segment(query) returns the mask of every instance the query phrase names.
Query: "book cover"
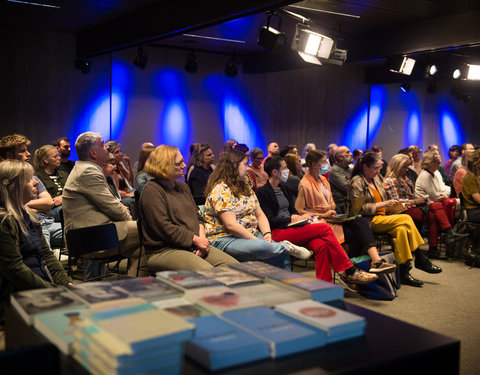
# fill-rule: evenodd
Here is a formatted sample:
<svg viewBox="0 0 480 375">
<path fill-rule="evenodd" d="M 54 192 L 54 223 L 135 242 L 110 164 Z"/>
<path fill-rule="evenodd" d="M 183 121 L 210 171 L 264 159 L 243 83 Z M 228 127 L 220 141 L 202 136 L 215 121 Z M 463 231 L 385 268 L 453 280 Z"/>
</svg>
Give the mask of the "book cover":
<svg viewBox="0 0 480 375">
<path fill-rule="evenodd" d="M 216 280 L 210 278 L 200 274 L 195 271 L 191 270 L 175 270 L 171 271 L 164 271 L 156 273 L 156 277 L 169 283 L 183 290 L 186 289 L 216 286 L 216 285 L 221 286 L 222 284 Z"/>
<path fill-rule="evenodd" d="M 213 287 L 211 288 L 205 288 L 188 290 L 185 294 L 186 298 L 200 305 L 215 314 L 219 314 L 225 311 L 239 309 L 261 305 L 262 304 L 249 296 L 241 295 L 233 289 L 226 287 Z"/>
<path fill-rule="evenodd" d="M 74 341 L 74 337 L 73 333 L 75 328 L 75 323 L 84 318 L 83 314 L 85 309 L 88 308 L 84 305 L 60 310 L 37 314 L 33 320 L 33 325 L 37 331 L 38 331 L 66 355 L 71 354 L 71 345 Z"/>
<path fill-rule="evenodd" d="M 235 288 L 235 292 L 243 296 L 244 295 L 256 300 L 265 306 L 272 307 L 275 305 L 290 302 L 297 301 L 305 298 L 303 293 L 297 290 L 283 287 L 284 286 L 271 283 L 263 283 L 259 284 L 251 285 Z"/>
<path fill-rule="evenodd" d="M 81 306 L 85 306 L 85 303 L 76 295 L 64 287 L 58 287 L 56 288 L 47 288 L 28 290 L 16 292 L 11 295 L 11 302 L 12 306 L 25 321 L 30 326 L 33 322 L 33 318 L 35 314 Z"/>
<path fill-rule="evenodd" d="M 269 358 L 269 346 L 267 342 L 227 322 L 216 316 L 213 315 L 192 319 L 192 321 L 195 325 L 194 337 L 186 342 L 185 351 L 186 355 L 203 366 L 212 371 L 221 369 L 266 358 Z"/>
<path fill-rule="evenodd" d="M 205 270 L 201 270 L 195 271 L 198 273 L 209 278 L 216 280 L 221 283 L 227 286 L 232 287 L 243 285 L 253 284 L 262 282 L 261 278 L 227 267 L 215 267 L 210 269 Z"/>
<path fill-rule="evenodd" d="M 267 307 L 262 306 L 234 311 L 229 311 L 222 314 L 225 319 L 235 323 L 252 334 L 268 342 L 270 349 L 270 356 L 273 358 L 287 355 L 324 346 L 326 342 L 326 335 L 324 331 L 315 328 L 302 323 L 293 321 Z"/>
<path fill-rule="evenodd" d="M 150 304 L 144 304 L 117 310 L 102 312 L 90 315 L 89 319 L 85 319 L 83 322 L 92 322 L 89 326 L 83 328 L 84 332 L 93 338 L 94 341 L 105 347 L 107 351 L 112 352 L 113 347 L 119 348 L 112 353 L 115 357 L 119 354 L 130 354 L 144 350 L 148 350 L 155 346 L 159 346 L 181 342 L 191 337 L 194 326 L 190 323 L 166 311 L 158 309 L 154 306 Z"/>
<path fill-rule="evenodd" d="M 182 297 L 178 298 L 175 298 L 164 300 L 150 302 L 156 307 L 167 311 L 171 313 L 184 319 L 190 319 L 199 317 L 204 316 L 211 315 L 212 313 L 199 305 L 192 302 Z"/>
<path fill-rule="evenodd" d="M 292 222 L 287 225 L 287 227 L 299 227 L 310 223 L 310 220 L 306 219 L 302 220 L 301 220 L 294 222 Z"/>
<path fill-rule="evenodd" d="M 113 286 L 121 288 L 133 296 L 150 300 L 164 299 L 179 296 L 184 293 L 161 280 L 151 277 L 139 277 L 135 278 L 129 278 L 111 282 Z"/>
<path fill-rule="evenodd" d="M 71 291 L 72 291 L 82 298 L 85 301 L 90 304 L 95 303 L 127 298 L 132 296 L 128 292 L 119 286 L 114 285 L 112 282 L 104 281 L 98 281 L 96 282 L 92 282 L 76 284 L 69 287 Z"/>
<path fill-rule="evenodd" d="M 249 261 L 245 262 L 230 264 L 229 263 L 229 267 L 247 273 L 251 274 L 260 278 L 265 278 L 270 275 L 278 273 L 284 274 L 285 273 L 289 273 L 289 271 L 276 267 L 260 261 Z"/>
<path fill-rule="evenodd" d="M 338 335 L 344 335 L 349 332 L 363 332 L 366 325 L 365 318 L 313 300 L 303 300 L 296 302 L 288 303 L 275 306 L 275 310 L 283 314 L 321 329 L 327 333 L 327 342 L 329 337 L 334 337 Z"/>
</svg>

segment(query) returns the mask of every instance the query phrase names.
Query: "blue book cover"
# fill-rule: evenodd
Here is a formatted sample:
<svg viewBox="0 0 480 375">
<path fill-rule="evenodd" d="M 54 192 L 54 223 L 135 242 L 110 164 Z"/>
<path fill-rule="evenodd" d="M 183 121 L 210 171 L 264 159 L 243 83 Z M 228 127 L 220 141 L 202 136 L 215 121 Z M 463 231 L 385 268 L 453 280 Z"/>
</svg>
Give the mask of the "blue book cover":
<svg viewBox="0 0 480 375">
<path fill-rule="evenodd" d="M 315 328 L 302 323 L 287 319 L 282 315 L 269 308 L 263 306 L 234 311 L 229 311 L 222 314 L 224 318 L 237 324 L 251 333 L 267 341 L 270 346 L 270 355 L 272 358 L 279 357 L 312 349 L 326 345 L 326 335 L 324 331 Z"/>
<path fill-rule="evenodd" d="M 206 276 L 200 274 L 192 270 L 172 270 L 170 271 L 162 271 L 156 273 L 156 277 L 174 286 L 183 290 L 186 289 L 207 287 L 224 285 L 216 280 Z"/>
<path fill-rule="evenodd" d="M 270 354 L 269 345 L 267 342 L 227 322 L 216 316 L 212 315 L 189 320 L 195 325 L 194 337 L 186 342 L 185 353 L 193 360 L 210 370 L 216 370 L 238 365 L 262 359 L 268 358 Z"/>
<path fill-rule="evenodd" d="M 57 346 L 57 348 L 67 355 L 71 352 L 71 345 L 74 341 L 73 333 L 75 329 L 75 323 L 84 318 L 83 313 L 87 306 L 79 306 L 63 310 L 43 313 L 35 316 L 33 322 L 35 329 L 41 333 L 52 343 Z"/>
</svg>

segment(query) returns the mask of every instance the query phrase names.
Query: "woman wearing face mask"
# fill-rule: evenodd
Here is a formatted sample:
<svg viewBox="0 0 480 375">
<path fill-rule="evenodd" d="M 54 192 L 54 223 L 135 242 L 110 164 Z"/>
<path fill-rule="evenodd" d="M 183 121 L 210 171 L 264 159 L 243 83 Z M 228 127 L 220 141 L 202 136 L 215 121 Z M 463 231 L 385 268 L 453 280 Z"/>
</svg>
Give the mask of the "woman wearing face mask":
<svg viewBox="0 0 480 375">
<path fill-rule="evenodd" d="M 265 161 L 264 168 L 269 177 L 267 183 L 257 190 L 256 194 L 261 207 L 268 219 L 272 232 L 272 239 L 277 242 L 287 240 L 297 245 L 306 247 L 314 252 L 316 276 L 320 279 L 331 282 L 332 278 L 331 268 L 336 272 L 340 272 L 343 278 L 349 283 L 368 283 L 376 280 L 378 276 L 363 271 L 354 267 L 329 225 L 325 223 L 316 223 L 295 227 L 288 227 L 289 224 L 306 220 L 311 223 L 312 216 L 308 214 L 299 215 L 295 209 L 293 200 L 286 185 L 289 173 L 286 163 L 280 156 L 272 156 Z"/>
</svg>

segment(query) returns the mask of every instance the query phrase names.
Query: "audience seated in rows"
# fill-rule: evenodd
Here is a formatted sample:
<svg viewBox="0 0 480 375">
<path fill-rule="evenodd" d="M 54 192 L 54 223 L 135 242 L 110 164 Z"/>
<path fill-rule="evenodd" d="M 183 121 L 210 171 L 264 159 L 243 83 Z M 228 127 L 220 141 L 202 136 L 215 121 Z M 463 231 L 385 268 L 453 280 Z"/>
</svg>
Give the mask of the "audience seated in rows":
<svg viewBox="0 0 480 375">
<path fill-rule="evenodd" d="M 193 163 L 193 167 L 187 179 L 187 183 L 190 190 L 197 205 L 204 205 L 205 199 L 204 191 L 209 177 L 214 169 L 214 159 L 215 157 L 211 147 L 207 142 L 199 145 L 195 149 L 192 162 Z"/>
<path fill-rule="evenodd" d="M 263 151 L 259 148 L 253 148 L 250 153 L 251 162 L 247 169 L 249 179 L 251 183 L 252 188 L 255 192 L 259 187 L 262 187 L 266 183 L 268 179 L 268 175 L 265 173 L 263 164 L 264 156 Z"/>
<path fill-rule="evenodd" d="M 461 151 L 461 146 L 457 145 L 454 145 L 449 148 L 448 155 L 449 159 L 444 163 L 444 169 L 447 175 L 450 176 L 451 168 L 452 163 L 459 157 L 460 157 Z"/>
<path fill-rule="evenodd" d="M 392 236 L 394 247 L 395 257 L 400 266 L 401 283 L 418 287 L 423 285 L 422 281 L 413 278 L 410 274 L 411 261 L 415 256 L 415 267 L 429 273 L 440 273 L 442 269 L 432 264 L 419 248 L 424 242 L 413 221 L 409 215 L 401 214 L 386 215 L 388 208 L 396 206 L 398 202 L 388 198 L 384 189 L 382 179 L 379 175 L 382 165 L 382 161 L 379 154 L 370 151 L 365 153 L 355 165 L 349 185 L 347 194 L 349 207 L 352 207 L 355 201 L 361 198 L 365 200 L 360 213 L 371 223 L 371 228 L 374 233 L 387 233 Z"/>
<path fill-rule="evenodd" d="M 332 282 L 332 275 L 331 268 L 336 272 L 341 273 L 344 279 L 350 283 L 368 283 L 376 280 L 378 276 L 363 271 L 353 266 L 343 248 L 338 241 L 329 225 L 325 223 L 312 223 L 312 216 L 308 214 L 299 215 L 295 209 L 293 200 L 285 184 L 289 172 L 285 162 L 280 156 L 272 156 L 265 161 L 264 167 L 269 176 L 267 183 L 256 192 L 260 205 L 268 220 L 272 231 L 272 239 L 277 242 L 287 240 L 297 245 L 304 246 L 313 251 L 315 259 L 316 278 Z M 307 221 L 306 225 L 298 227 L 288 227 L 289 224 L 303 221 Z M 392 272 L 395 267 L 391 266 Z"/>
<path fill-rule="evenodd" d="M 130 202 L 134 201 L 134 192 L 133 187 L 134 175 L 130 159 L 127 155 L 122 152 L 121 145 L 118 141 L 110 140 L 105 143 L 108 152 L 113 154 L 115 158 L 116 167 L 112 175 L 113 178 L 120 193 L 121 199 L 124 205 L 128 206 Z"/>
<path fill-rule="evenodd" d="M 287 154 L 284 159 L 289 170 L 288 178 L 286 182 L 286 185 L 294 201 L 297 197 L 298 193 L 298 188 L 300 181 L 304 174 L 302 168 L 300 156 L 297 154 Z"/>
<path fill-rule="evenodd" d="M 100 134 L 93 132 L 85 132 L 78 137 L 75 144 L 75 149 L 79 159 L 72 170 L 63 191 L 63 207 L 65 227 L 66 231 L 73 229 L 109 223 L 113 222 L 117 228 L 120 252 L 127 257 L 132 256 L 139 246 L 137 223 L 133 221 L 127 208 L 112 193 L 108 187 L 106 180 L 103 174 L 103 168 L 109 157 L 109 153 Z M 85 259 L 85 266 L 84 279 L 88 280 L 105 274 L 105 268 L 104 264 L 93 259 Z M 136 267 L 130 267 L 129 274 L 136 274 Z M 112 255 L 107 250 L 106 254 L 100 252 L 99 256 Z"/>
<path fill-rule="evenodd" d="M 467 171 L 466 167 L 468 159 L 468 154 L 473 151 L 466 151 L 461 158 L 461 164 L 460 168 L 457 169 L 453 178 L 452 184 L 455 192 L 455 196 L 458 197 L 462 189 L 462 182 L 464 177 L 467 173 Z"/>
<path fill-rule="evenodd" d="M 161 145 L 152 152 L 145 165 L 145 172 L 153 177 L 143 188 L 139 203 L 139 207 L 146 255 L 142 261 L 151 273 L 162 270 L 181 269 L 191 269 L 195 270 L 211 268 L 237 262 L 232 257 L 212 246 L 206 236 L 202 218 L 198 211 L 190 191 L 186 183 L 176 180 L 184 176 L 185 163 L 179 150 L 173 146 Z"/>
<path fill-rule="evenodd" d="M 350 150 L 345 146 L 341 146 L 336 149 L 334 156 L 335 164 L 331 169 L 328 179 L 331 188 L 333 199 L 336 205 L 336 211 L 338 214 L 342 214 L 346 213 L 346 200 L 348 181 L 350 180 L 353 160 Z"/>
<path fill-rule="evenodd" d="M 465 143 L 460 146 L 460 152 L 459 156 L 456 160 L 452 162 L 450 169 L 450 173 L 449 176 L 451 181 L 453 181 L 455 173 L 461 166 L 461 158 L 467 150 L 468 151 L 474 151 L 474 146 L 470 143 Z"/>
<path fill-rule="evenodd" d="M 275 155 L 279 155 L 280 151 L 278 143 L 274 142 L 271 142 L 267 147 L 267 155 L 262 162 L 262 166 L 263 165 L 266 159 L 271 156 Z"/>
<path fill-rule="evenodd" d="M 72 282 L 48 245 L 42 233 L 41 226 L 34 212 L 25 204 L 35 198 L 38 181 L 33 178 L 33 168 L 26 162 L 12 158 L 11 159 L 0 162 L 0 231 L 1 235 L 0 268 L 0 325 L 4 323 L 4 315 L 5 309 L 9 302 L 10 294 L 16 291 L 43 288 L 54 287 L 58 285 L 66 285 Z"/>
<path fill-rule="evenodd" d="M 296 246 L 288 242 L 278 242 L 272 241 L 272 233 L 268 220 L 260 207 L 258 200 L 250 185 L 246 182 L 248 158 L 244 153 L 233 150 L 224 154 L 210 178 L 206 190 L 207 197 L 205 207 L 205 228 L 207 236 L 213 246 L 232 256 L 239 261 L 258 260 L 289 270 L 290 266 L 289 255 L 305 259 L 309 258 L 311 254 L 306 248 Z"/>
<path fill-rule="evenodd" d="M 71 147 L 70 143 L 69 138 L 65 137 L 60 137 L 53 142 L 53 146 L 57 148 L 58 153 L 60 156 L 60 163 L 59 170 L 65 172 L 69 174 L 75 165 L 75 161 L 68 160 L 71 154 Z"/>
</svg>

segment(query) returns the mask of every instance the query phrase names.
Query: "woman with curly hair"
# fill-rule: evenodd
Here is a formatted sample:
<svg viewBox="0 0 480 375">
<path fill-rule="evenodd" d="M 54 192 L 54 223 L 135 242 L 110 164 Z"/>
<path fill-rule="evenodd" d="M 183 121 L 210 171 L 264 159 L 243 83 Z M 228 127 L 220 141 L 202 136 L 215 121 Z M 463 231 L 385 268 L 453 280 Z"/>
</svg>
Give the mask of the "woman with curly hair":
<svg viewBox="0 0 480 375">
<path fill-rule="evenodd" d="M 255 260 L 260 260 L 285 269 L 290 270 L 289 254 L 305 260 L 311 256 L 310 251 L 302 247 L 294 245 L 287 241 L 277 242 L 272 241 L 272 232 L 267 218 L 260 207 L 258 199 L 252 189 L 246 181 L 248 156 L 241 152 L 233 150 L 223 155 L 208 182 L 205 193 L 206 197 L 205 210 L 205 228 L 208 238 L 212 241 L 212 245 L 240 261 Z"/>
</svg>

